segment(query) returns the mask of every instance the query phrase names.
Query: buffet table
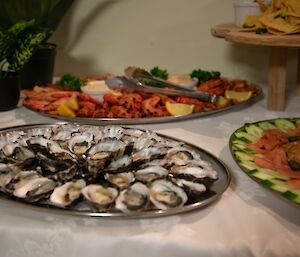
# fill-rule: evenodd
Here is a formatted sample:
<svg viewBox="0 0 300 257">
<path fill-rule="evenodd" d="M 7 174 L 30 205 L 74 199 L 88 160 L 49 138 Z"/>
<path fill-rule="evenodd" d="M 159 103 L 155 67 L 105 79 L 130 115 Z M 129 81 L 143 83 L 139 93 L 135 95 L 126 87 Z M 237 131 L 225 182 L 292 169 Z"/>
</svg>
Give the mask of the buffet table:
<svg viewBox="0 0 300 257">
<path fill-rule="evenodd" d="M 266 98 L 246 108 L 187 121 L 135 126 L 139 128 L 149 129 L 187 141 L 205 149 L 219 158 L 227 165 L 232 175 L 232 181 L 230 186 L 219 200 L 208 206 L 189 213 L 158 218 L 146 219 L 97 218 L 79 217 L 49 213 L 22 207 L 0 200 L 0 257 L 29 257 L 40 256 L 44 257 L 77 256 L 175 256 L 226 256 L 230 257 L 275 256 L 300 256 L 300 222 L 299 217 L 300 209 L 283 200 L 252 181 L 235 163 L 229 151 L 228 142 L 230 136 L 234 130 L 249 122 L 280 117 L 300 117 L 300 96 L 289 96 L 285 112 L 267 110 Z M 0 113 L 0 128 L 26 124 L 57 122 L 55 120 L 41 116 L 22 107 L 15 110 Z"/>
</svg>

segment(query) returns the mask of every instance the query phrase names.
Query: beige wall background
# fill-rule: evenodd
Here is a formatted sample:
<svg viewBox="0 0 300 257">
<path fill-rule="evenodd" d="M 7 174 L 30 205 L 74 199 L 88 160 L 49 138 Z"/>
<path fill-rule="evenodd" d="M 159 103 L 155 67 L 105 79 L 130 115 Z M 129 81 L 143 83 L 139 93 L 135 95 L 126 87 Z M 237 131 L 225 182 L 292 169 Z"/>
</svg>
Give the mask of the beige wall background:
<svg viewBox="0 0 300 257">
<path fill-rule="evenodd" d="M 267 82 L 268 48 L 228 43 L 223 40 L 211 36 L 210 29 L 217 24 L 233 21 L 234 17 L 233 0 L 77 0 L 64 18 L 59 28 L 50 40 L 58 45 L 58 50 L 55 69 L 55 74 L 59 76 L 68 73 L 80 76 L 99 75 L 108 72 L 123 74 L 123 70 L 128 66 L 138 66 L 148 69 L 157 66 L 168 70 L 170 74 L 189 73 L 194 69 L 217 70 L 221 72 L 223 76 L 243 78 L 265 86 Z M 292 48 L 289 52 L 288 65 L 288 77 L 289 89 L 294 86 L 296 79 L 296 50 Z"/>
</svg>

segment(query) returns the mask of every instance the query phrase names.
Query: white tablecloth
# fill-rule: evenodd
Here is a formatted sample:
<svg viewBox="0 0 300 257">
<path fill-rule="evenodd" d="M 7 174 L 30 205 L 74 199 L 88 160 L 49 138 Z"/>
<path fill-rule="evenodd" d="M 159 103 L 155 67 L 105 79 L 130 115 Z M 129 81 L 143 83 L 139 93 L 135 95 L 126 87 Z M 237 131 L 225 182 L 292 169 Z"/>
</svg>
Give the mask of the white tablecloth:
<svg viewBox="0 0 300 257">
<path fill-rule="evenodd" d="M 94 218 L 78 217 L 41 212 L 27 208 L 22 208 L 0 200 L 0 257 L 26 257 L 99 256 L 103 257 L 108 256 L 114 257 L 119 256 L 162 256 L 179 257 L 183 256 L 208 257 L 220 256 L 239 257 L 265 256 L 292 257 L 300 256 L 300 209 L 293 206 L 271 193 L 254 182 L 238 168 L 231 156 L 228 145 L 229 137 L 233 131 L 247 122 L 251 122 L 279 117 L 300 117 L 300 98 L 294 96 L 289 99 L 285 112 L 276 112 L 266 110 L 266 99 L 245 108 L 216 115 L 180 122 L 163 124 L 141 125 L 135 127 L 150 129 L 190 142 L 207 150 L 222 160 L 232 172 L 232 180 L 231 185 L 218 201 L 202 209 L 188 213 L 160 218 L 129 220 L 102 218 Z M 38 115 L 23 108 L 19 108 L 13 111 L 0 113 L 0 127 L 55 121 Z"/>
</svg>

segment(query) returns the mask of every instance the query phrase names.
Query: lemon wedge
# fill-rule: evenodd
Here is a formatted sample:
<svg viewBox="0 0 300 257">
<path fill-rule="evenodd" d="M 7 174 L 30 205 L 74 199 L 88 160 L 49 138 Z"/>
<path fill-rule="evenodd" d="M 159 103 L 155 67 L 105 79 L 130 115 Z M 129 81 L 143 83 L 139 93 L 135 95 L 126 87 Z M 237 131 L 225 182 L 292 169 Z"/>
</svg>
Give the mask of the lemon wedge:
<svg viewBox="0 0 300 257">
<path fill-rule="evenodd" d="M 73 110 L 75 110 L 75 111 L 79 109 L 79 104 L 76 96 L 71 97 L 66 103 L 66 106 Z"/>
<path fill-rule="evenodd" d="M 75 112 L 71 109 L 65 104 L 60 104 L 57 108 L 58 113 L 60 116 L 69 117 L 76 117 L 76 116 Z"/>
<path fill-rule="evenodd" d="M 218 97 L 217 106 L 220 108 L 224 108 L 228 106 L 229 101 L 230 100 L 222 96 L 220 96 Z"/>
<path fill-rule="evenodd" d="M 225 98 L 228 99 L 235 100 L 239 102 L 242 102 L 248 100 L 252 96 L 252 92 L 251 91 L 247 91 L 241 92 L 230 90 L 226 90 L 225 93 Z"/>
<path fill-rule="evenodd" d="M 180 103 L 176 103 L 166 102 L 166 108 L 169 113 L 173 116 L 178 116 L 187 115 L 193 113 L 194 107 L 194 105 L 184 104 Z"/>
</svg>

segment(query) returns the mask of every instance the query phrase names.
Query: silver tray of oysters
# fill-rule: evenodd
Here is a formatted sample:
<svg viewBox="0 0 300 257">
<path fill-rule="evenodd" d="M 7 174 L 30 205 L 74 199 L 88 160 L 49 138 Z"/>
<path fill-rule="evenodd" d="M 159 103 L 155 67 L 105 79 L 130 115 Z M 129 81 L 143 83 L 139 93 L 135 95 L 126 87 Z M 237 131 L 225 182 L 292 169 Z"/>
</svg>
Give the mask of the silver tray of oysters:
<svg viewBox="0 0 300 257">
<path fill-rule="evenodd" d="M 50 124 L 28 125 L 4 129 L 0 131 L 0 198 L 14 204 L 46 211 L 53 211 L 67 214 L 100 217 L 155 217 L 185 212 L 205 206 L 219 198 L 229 185 L 230 181 L 230 174 L 222 162 L 211 154 L 196 146 L 150 131 L 114 126 L 95 126 L 65 123 L 61 124 Z"/>
</svg>

